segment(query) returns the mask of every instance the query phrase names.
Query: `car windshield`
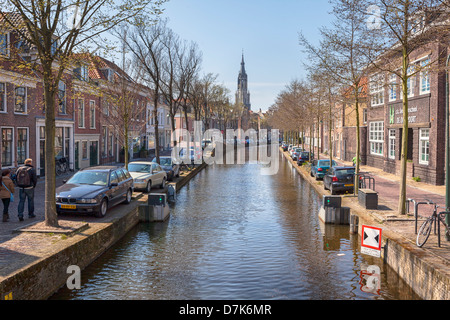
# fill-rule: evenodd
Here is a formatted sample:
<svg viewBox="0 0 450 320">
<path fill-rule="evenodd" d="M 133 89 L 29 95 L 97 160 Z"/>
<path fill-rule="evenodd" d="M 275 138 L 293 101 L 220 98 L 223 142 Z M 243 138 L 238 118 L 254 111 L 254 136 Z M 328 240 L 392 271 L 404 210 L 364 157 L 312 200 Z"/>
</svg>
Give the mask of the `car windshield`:
<svg viewBox="0 0 450 320">
<path fill-rule="evenodd" d="M 128 166 L 128 171 L 130 172 L 147 173 L 151 173 L 151 165 L 147 164 L 129 163 Z"/>
<path fill-rule="evenodd" d="M 172 164 L 172 159 L 170 158 L 160 158 L 160 165 L 163 166 L 171 166 Z"/>
<path fill-rule="evenodd" d="M 108 172 L 100 171 L 80 171 L 74 175 L 67 183 L 78 184 L 100 185 L 105 186 L 103 185 L 107 185 L 108 177 Z"/>
<path fill-rule="evenodd" d="M 298 148 L 294 151 L 299 152 L 303 151 L 300 149 L 302 148 Z"/>
<path fill-rule="evenodd" d="M 344 169 L 336 170 L 336 176 L 345 176 L 351 174 L 352 176 L 355 172 L 355 170 L 350 168 L 348 169 Z"/>
<path fill-rule="evenodd" d="M 301 157 L 309 157 L 309 153 L 307 152 L 302 152 L 301 155 Z"/>
</svg>

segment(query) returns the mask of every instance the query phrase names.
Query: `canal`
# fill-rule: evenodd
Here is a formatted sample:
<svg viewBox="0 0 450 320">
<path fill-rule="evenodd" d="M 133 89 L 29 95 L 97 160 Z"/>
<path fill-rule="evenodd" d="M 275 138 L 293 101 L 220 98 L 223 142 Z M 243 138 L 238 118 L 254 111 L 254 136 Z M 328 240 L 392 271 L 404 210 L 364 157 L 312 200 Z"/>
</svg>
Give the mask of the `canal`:
<svg viewBox="0 0 450 320">
<path fill-rule="evenodd" d="M 348 226 L 338 226 L 324 225 L 318 218 L 321 199 L 313 189 L 282 156 L 278 175 L 261 175 L 259 165 L 255 164 L 209 166 L 179 191 L 176 204 L 171 204 L 171 216 L 165 223 L 140 224 L 130 232 L 119 242 L 82 272 L 81 290 L 70 290 L 65 287 L 59 290 L 51 299 L 106 299 L 203 300 L 265 299 L 390 300 L 419 299 L 405 283 L 380 259 L 364 255 L 359 252 L 360 236 L 349 234 Z M 379 290 L 368 290 L 364 285 L 367 266 L 378 267 L 380 271 Z"/>
</svg>

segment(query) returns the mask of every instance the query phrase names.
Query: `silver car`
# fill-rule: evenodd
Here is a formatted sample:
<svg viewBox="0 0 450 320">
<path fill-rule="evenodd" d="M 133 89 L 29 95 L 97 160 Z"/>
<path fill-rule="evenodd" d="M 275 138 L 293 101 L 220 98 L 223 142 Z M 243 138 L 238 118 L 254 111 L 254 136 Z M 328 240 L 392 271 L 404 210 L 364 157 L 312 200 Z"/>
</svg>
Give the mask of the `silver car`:
<svg viewBox="0 0 450 320">
<path fill-rule="evenodd" d="M 128 165 L 128 170 L 134 180 L 134 189 L 144 190 L 148 194 L 153 186 L 160 186 L 160 188 L 164 188 L 167 180 L 167 176 L 166 172 L 158 163 L 145 161 L 137 161 L 135 162 L 130 162 Z"/>
<path fill-rule="evenodd" d="M 171 157 L 169 156 L 160 156 L 160 166 L 166 171 L 167 175 L 167 180 L 172 181 L 174 177 L 179 177 L 180 173 L 180 165 L 173 162 Z M 156 157 L 151 161 L 157 163 L 157 161 Z"/>
</svg>

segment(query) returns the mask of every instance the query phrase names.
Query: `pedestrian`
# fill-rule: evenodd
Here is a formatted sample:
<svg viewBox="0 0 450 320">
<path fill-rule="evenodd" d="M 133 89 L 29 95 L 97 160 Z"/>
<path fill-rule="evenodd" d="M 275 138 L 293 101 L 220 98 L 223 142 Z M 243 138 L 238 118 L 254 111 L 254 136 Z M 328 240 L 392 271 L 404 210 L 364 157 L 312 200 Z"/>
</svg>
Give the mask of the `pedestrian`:
<svg viewBox="0 0 450 320">
<path fill-rule="evenodd" d="M 13 198 L 14 192 L 14 183 L 10 177 L 10 170 L 8 169 L 4 169 L 6 170 L 3 170 L 0 176 L 0 199 L 2 200 L 4 209 L 3 210 L 3 222 L 7 222 L 9 219 L 9 207 L 10 203 L 15 199 Z"/>
<path fill-rule="evenodd" d="M 24 221 L 23 217 L 25 202 L 26 199 L 28 199 L 28 212 L 29 218 L 35 218 L 34 209 L 34 192 L 37 182 L 37 176 L 36 171 L 32 165 L 32 159 L 26 159 L 23 166 L 18 168 L 16 172 L 16 183 L 19 188 L 19 194 L 18 215 L 19 221 Z"/>
</svg>

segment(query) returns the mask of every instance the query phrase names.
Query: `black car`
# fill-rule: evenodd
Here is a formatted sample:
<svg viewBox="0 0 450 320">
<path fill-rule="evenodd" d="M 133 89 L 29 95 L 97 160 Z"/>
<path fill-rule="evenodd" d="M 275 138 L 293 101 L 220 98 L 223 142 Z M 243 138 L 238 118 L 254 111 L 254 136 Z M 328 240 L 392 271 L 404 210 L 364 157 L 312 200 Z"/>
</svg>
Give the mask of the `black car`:
<svg viewBox="0 0 450 320">
<path fill-rule="evenodd" d="M 125 168 L 110 166 L 98 166 L 96 167 L 91 167 L 80 170 L 61 186 L 56 189 L 56 207 L 58 213 L 80 213 L 93 214 L 97 217 L 105 217 L 107 209 L 117 204 L 124 202 L 128 204 L 131 202 L 132 193 L 134 188 L 133 179 L 130 174 Z"/>
<path fill-rule="evenodd" d="M 300 165 L 308 161 L 310 161 L 310 153 L 306 151 L 301 151 L 299 155 L 297 160 L 297 164 Z M 311 154 L 311 158 L 312 160 L 312 156 Z"/>
<path fill-rule="evenodd" d="M 327 173 L 323 178 L 323 184 L 325 190 L 330 190 L 332 196 L 338 192 L 352 192 L 353 194 L 354 188 L 354 184 L 355 168 L 346 166 L 336 166 L 330 168 Z"/>
</svg>

